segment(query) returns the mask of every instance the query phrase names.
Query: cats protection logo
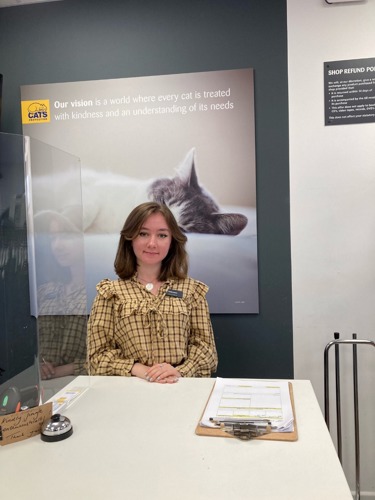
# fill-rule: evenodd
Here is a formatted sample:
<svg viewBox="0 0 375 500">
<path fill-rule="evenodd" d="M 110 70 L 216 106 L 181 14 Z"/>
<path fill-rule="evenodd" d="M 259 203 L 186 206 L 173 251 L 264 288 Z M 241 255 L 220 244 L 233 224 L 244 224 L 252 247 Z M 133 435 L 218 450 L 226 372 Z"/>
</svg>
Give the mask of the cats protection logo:
<svg viewBox="0 0 375 500">
<path fill-rule="evenodd" d="M 22 119 L 22 124 L 45 123 L 50 122 L 50 105 L 49 100 L 35 100 L 31 101 L 21 101 Z"/>
</svg>

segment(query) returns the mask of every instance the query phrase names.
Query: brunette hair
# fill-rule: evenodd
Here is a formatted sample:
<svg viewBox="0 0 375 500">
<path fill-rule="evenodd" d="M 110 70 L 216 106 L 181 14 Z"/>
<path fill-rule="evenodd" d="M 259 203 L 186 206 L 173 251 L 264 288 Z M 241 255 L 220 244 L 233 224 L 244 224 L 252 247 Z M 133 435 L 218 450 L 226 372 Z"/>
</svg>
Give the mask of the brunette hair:
<svg viewBox="0 0 375 500">
<path fill-rule="evenodd" d="M 171 211 L 166 205 L 155 202 L 146 202 L 134 208 L 127 218 L 120 233 L 120 238 L 114 263 L 114 268 L 117 275 L 122 279 L 127 279 L 134 275 L 137 269 L 137 263 L 135 254 L 133 249 L 132 242 L 139 234 L 141 228 L 147 218 L 152 214 L 159 213 L 164 216 L 172 237 L 171 245 L 168 253 L 161 264 L 160 274 L 158 278 L 161 282 L 171 278 L 183 278 L 187 277 L 188 267 L 188 256 L 185 247 L 187 239 L 186 235 L 181 231 L 175 218 Z"/>
</svg>

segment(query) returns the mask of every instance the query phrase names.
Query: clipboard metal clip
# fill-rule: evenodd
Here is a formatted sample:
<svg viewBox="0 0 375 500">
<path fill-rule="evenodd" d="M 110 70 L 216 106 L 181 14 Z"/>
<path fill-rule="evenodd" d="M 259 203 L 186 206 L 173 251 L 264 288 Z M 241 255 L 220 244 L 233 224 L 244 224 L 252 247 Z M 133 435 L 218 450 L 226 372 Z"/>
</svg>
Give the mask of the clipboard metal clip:
<svg viewBox="0 0 375 500">
<path fill-rule="evenodd" d="M 238 422 L 222 422 L 220 426 L 224 431 L 239 439 L 244 440 L 249 440 L 254 439 L 263 435 L 270 433 L 272 429 L 271 426 L 271 422 L 267 422 L 265 426 L 265 424 L 260 425 L 253 422 L 240 421 Z"/>
</svg>

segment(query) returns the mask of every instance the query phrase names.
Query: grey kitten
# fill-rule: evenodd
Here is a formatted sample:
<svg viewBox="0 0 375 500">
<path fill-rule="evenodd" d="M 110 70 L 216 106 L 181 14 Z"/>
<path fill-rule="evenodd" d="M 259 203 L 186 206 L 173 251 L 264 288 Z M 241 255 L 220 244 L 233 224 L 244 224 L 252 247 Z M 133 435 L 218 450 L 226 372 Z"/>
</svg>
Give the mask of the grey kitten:
<svg viewBox="0 0 375 500">
<path fill-rule="evenodd" d="M 181 229 L 185 232 L 217 234 L 233 235 L 237 235 L 246 227 L 248 220 L 246 216 L 236 213 L 220 213 L 220 208 L 214 200 L 199 184 L 195 166 L 194 148 L 188 154 L 185 160 L 178 170 L 177 176 L 170 178 L 159 178 L 153 181 L 148 189 L 148 196 L 149 200 L 155 201 L 166 204 L 173 212 Z"/>
<path fill-rule="evenodd" d="M 135 206 L 147 201 L 155 201 L 166 204 L 174 214 L 183 232 L 237 235 L 246 227 L 248 220 L 244 215 L 233 213 L 220 213 L 220 208 L 211 195 L 202 188 L 199 184 L 195 166 L 195 149 L 192 148 L 176 171 L 176 176 L 169 178 L 140 179 L 123 175 L 97 171 L 90 169 L 82 169 L 82 179 L 83 229 L 84 233 L 101 234 L 115 234 L 119 233 L 127 216 Z M 71 212 L 72 207 L 80 208 L 76 201 L 80 199 L 80 188 L 77 184 L 77 171 L 71 175 L 70 170 L 54 174 L 52 185 L 49 176 L 33 176 L 33 199 L 37 200 L 36 215 L 40 210 L 45 211 Z"/>
</svg>

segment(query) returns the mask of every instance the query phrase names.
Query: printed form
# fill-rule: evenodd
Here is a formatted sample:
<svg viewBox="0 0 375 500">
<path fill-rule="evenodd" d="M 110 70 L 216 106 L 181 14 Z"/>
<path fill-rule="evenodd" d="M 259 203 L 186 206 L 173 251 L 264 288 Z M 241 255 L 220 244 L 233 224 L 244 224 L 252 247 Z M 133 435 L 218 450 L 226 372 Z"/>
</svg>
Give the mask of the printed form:
<svg viewBox="0 0 375 500">
<path fill-rule="evenodd" d="M 259 380 L 247 379 L 231 379 L 218 377 L 208 402 L 200 424 L 209 427 L 217 427 L 219 422 L 239 422 L 269 420 L 273 431 L 282 432 L 292 432 L 294 428 L 293 424 L 294 420 L 288 381 Z"/>
</svg>

